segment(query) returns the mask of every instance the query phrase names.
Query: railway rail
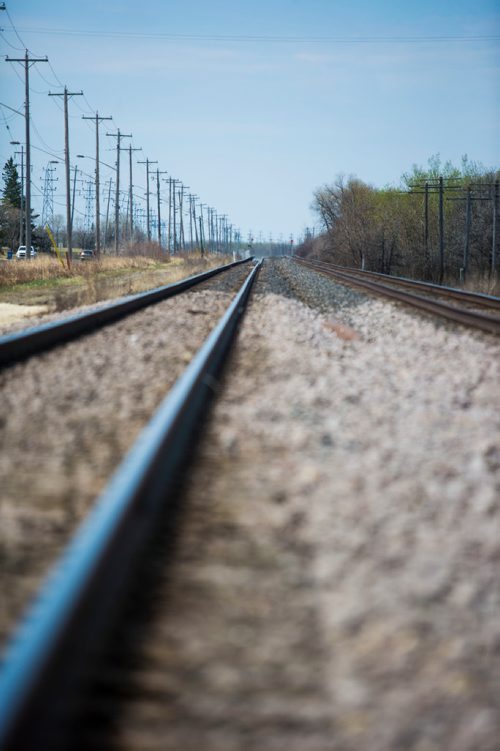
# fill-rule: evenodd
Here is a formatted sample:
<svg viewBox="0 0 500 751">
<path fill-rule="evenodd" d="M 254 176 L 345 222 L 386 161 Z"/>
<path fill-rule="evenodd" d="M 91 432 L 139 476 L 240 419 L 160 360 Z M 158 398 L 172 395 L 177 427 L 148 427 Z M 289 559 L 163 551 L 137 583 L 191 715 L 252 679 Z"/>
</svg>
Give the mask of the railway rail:
<svg viewBox="0 0 500 751">
<path fill-rule="evenodd" d="M 480 329 L 489 333 L 500 335 L 500 298 L 493 296 L 396 277 L 344 267 L 317 261 L 295 258 L 294 260 L 304 266 L 326 274 L 339 282 L 353 285 L 365 290 L 403 302 L 426 312 L 443 317 L 451 321 Z M 459 305 L 441 301 L 436 297 L 443 297 L 459 302 Z M 418 290 L 419 294 L 407 291 L 407 288 Z M 488 310 L 488 313 L 476 310 L 477 307 Z"/>
<path fill-rule="evenodd" d="M 101 495 L 94 510 L 83 524 L 47 579 L 34 603 L 14 634 L 0 671 L 0 747 L 7 750 L 28 748 L 55 749 L 63 745 L 87 666 L 119 610 L 127 589 L 129 578 L 140 557 L 141 551 L 158 519 L 172 510 L 176 478 L 187 461 L 187 451 L 191 451 L 196 430 L 204 416 L 247 304 L 252 286 L 261 266 L 260 261 L 249 274 L 227 310 L 163 402 Z M 48 346 L 53 346 L 61 339 L 53 339 Z"/>
<path fill-rule="evenodd" d="M 91 311 L 70 316 L 61 320 L 47 323 L 0 337 L 0 366 L 7 366 L 101 328 L 146 307 L 186 291 L 216 276 L 240 265 L 251 261 L 253 259 L 243 259 L 187 278 L 175 283 L 163 286 L 141 293 L 120 298 L 112 303 Z"/>
</svg>

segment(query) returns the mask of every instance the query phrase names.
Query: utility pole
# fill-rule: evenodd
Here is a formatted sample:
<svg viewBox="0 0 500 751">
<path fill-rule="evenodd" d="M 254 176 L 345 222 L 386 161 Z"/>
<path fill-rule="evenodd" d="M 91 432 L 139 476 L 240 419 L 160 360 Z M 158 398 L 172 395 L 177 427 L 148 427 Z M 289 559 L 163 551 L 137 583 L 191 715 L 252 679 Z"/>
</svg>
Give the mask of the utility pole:
<svg viewBox="0 0 500 751">
<path fill-rule="evenodd" d="M 439 260 L 440 264 L 439 269 L 439 284 L 443 284 L 444 276 L 444 189 L 443 178 L 441 175 L 439 178 Z"/>
<path fill-rule="evenodd" d="M 189 193 L 188 195 L 189 203 L 189 219 L 190 241 L 190 250 L 194 249 L 193 248 L 193 242 L 194 238 L 193 233 L 193 207 L 195 196 Z M 195 225 L 195 231 L 196 229 L 196 223 Z"/>
<path fill-rule="evenodd" d="M 200 203 L 200 214 L 199 218 L 200 240 L 200 250 L 202 258 L 205 252 L 204 245 L 204 224 L 203 209 L 205 205 L 209 212 L 209 208 L 207 205 Z"/>
<path fill-rule="evenodd" d="M 207 206 L 207 210 L 208 218 L 207 216 L 208 232 L 208 246 L 210 251 L 212 252 L 214 251 L 213 240 L 213 209 Z"/>
<path fill-rule="evenodd" d="M 120 146 L 122 138 L 131 138 L 133 134 L 122 134 L 118 128 L 116 133 L 107 133 L 106 135 L 110 137 L 116 137 L 117 139 L 116 175 L 116 186 L 115 209 L 115 254 L 118 255 L 119 241 L 119 194 L 120 172 L 120 154 L 121 148 Z"/>
<path fill-rule="evenodd" d="M 160 174 L 167 174 L 167 171 L 161 171 L 157 168 L 156 172 L 157 190 L 157 208 L 158 230 L 158 243 L 161 249 L 162 244 L 161 239 L 161 227 L 160 204 Z"/>
<path fill-rule="evenodd" d="M 184 186 L 181 182 L 181 188 L 179 192 L 179 202 L 180 224 L 180 238 L 181 250 L 185 251 L 185 239 L 183 217 L 183 206 L 184 190 L 190 187 L 188 186 Z"/>
<path fill-rule="evenodd" d="M 471 217 L 472 203 L 471 204 L 472 195 L 472 191 L 470 185 L 467 189 L 466 208 L 466 217 L 465 238 L 464 247 L 463 268 L 462 272 L 463 276 L 463 281 L 465 284 L 467 271 L 468 263 L 470 239 Z"/>
<path fill-rule="evenodd" d="M 424 237 L 425 259 L 426 269 L 429 270 L 430 268 L 430 262 L 429 239 L 429 185 L 428 181 L 425 181 L 424 192 Z"/>
<path fill-rule="evenodd" d="M 15 151 L 14 153 L 16 156 L 20 154 L 21 156 L 21 193 L 20 216 L 19 241 L 18 245 L 20 246 L 23 245 L 23 240 L 24 208 L 24 146 L 18 141 L 11 141 L 10 143 L 13 145 L 21 145 L 21 151 Z"/>
<path fill-rule="evenodd" d="M 139 161 L 138 164 L 146 164 L 146 173 L 147 181 L 146 194 L 147 216 L 147 238 L 149 243 L 151 240 L 150 214 L 150 201 L 149 197 L 150 193 L 149 186 L 149 165 L 152 164 L 159 163 L 156 161 L 152 161 L 147 159 L 144 161 Z"/>
<path fill-rule="evenodd" d="M 172 193 L 173 205 L 172 209 L 173 217 L 173 252 L 175 256 L 177 248 L 177 243 L 176 220 L 176 184 L 182 181 L 172 178 Z"/>
<path fill-rule="evenodd" d="M 499 182 L 497 179 L 494 184 L 493 203 L 493 217 L 492 240 L 491 272 L 494 275 L 496 271 L 496 259 L 497 237 L 497 219 L 498 215 L 499 195 Z"/>
<path fill-rule="evenodd" d="M 95 249 L 96 255 L 99 259 L 101 250 L 100 237 L 100 192 L 99 151 L 99 122 L 105 120 L 111 120 L 112 117 L 99 116 L 97 111 L 95 116 L 82 116 L 82 119 L 87 120 L 94 120 L 95 124 L 96 146 L 96 155 L 95 160 L 96 164 L 95 169 Z"/>
<path fill-rule="evenodd" d="M 128 149 L 129 155 L 129 194 L 130 224 L 130 241 L 134 240 L 133 239 L 134 228 L 133 211 L 133 190 L 132 167 L 132 152 L 142 150 L 142 148 L 134 148 L 130 145 Z"/>
<path fill-rule="evenodd" d="M 191 207 L 192 212 L 194 228 L 195 236 L 196 247 L 199 247 L 198 222 L 197 224 L 196 213 L 196 200 L 197 196 L 193 195 L 192 198 L 192 209 Z"/>
<path fill-rule="evenodd" d="M 74 213 L 75 203 L 76 187 L 78 168 L 75 163 L 73 170 L 74 169 L 73 185 L 72 192 L 71 205 L 70 216 L 70 220 L 71 228 L 73 225 Z"/>
<path fill-rule="evenodd" d="M 170 176 L 168 180 L 169 186 L 169 199 L 168 222 L 168 230 L 167 245 L 169 253 L 171 252 L 171 236 L 172 214 L 172 179 Z"/>
<path fill-rule="evenodd" d="M 83 91 L 77 92 L 68 92 L 66 85 L 63 93 L 49 93 L 49 96 L 62 96 L 64 101 L 64 122 L 65 144 L 65 161 L 66 183 L 66 207 L 67 229 L 67 251 L 68 265 L 70 265 L 72 258 L 72 216 L 70 202 L 71 193 L 70 184 L 70 165 L 69 142 L 69 128 L 68 105 L 68 99 L 74 96 L 83 95 Z"/>
<path fill-rule="evenodd" d="M 109 178 L 109 185 L 107 203 L 106 219 L 104 235 L 104 244 L 106 248 L 106 246 L 108 233 L 109 215 L 110 202 L 111 196 L 112 182 L 112 178 Z"/>
<path fill-rule="evenodd" d="M 26 245 L 26 260 L 31 259 L 31 175 L 30 132 L 30 111 L 29 88 L 29 69 L 31 65 L 40 62 L 48 62 L 48 58 L 30 58 L 26 48 L 24 58 L 5 58 L 6 62 L 19 62 L 24 64 L 25 74 L 25 136 L 26 158 L 26 190 L 25 207 L 26 225 L 25 229 Z"/>
<path fill-rule="evenodd" d="M 200 238 L 200 251 L 201 257 L 204 257 L 204 251 L 203 230 L 203 223 L 202 212 L 200 212 L 199 220 Z M 200 204 L 200 208 L 201 210 L 201 206 Z"/>
</svg>

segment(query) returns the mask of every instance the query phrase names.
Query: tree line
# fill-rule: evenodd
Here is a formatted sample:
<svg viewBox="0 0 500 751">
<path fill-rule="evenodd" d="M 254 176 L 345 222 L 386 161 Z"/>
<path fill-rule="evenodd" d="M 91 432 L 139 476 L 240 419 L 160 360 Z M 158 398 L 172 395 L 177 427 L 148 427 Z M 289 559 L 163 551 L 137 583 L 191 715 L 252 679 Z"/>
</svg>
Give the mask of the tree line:
<svg viewBox="0 0 500 751">
<path fill-rule="evenodd" d="M 499 170 L 489 170 L 463 156 L 460 168 L 453 166 L 451 162 L 442 163 L 437 154 L 429 160 L 427 168 L 413 166 L 412 170 L 402 176 L 400 187 L 376 188 L 353 176 L 340 176 L 332 183 L 315 190 L 312 207 L 320 222 L 321 232 L 317 238 L 310 237 L 297 249 L 298 255 L 311 256 L 342 265 L 440 283 L 455 284 L 466 281 L 472 284 L 481 280 L 492 290 L 498 282 L 498 236 Z"/>
</svg>

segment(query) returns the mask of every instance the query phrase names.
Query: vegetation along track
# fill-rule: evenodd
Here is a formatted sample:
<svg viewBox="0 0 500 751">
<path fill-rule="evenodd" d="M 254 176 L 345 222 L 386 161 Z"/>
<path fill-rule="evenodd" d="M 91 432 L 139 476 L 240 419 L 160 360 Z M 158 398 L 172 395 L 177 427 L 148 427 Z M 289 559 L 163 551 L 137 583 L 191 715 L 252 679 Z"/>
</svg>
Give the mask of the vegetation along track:
<svg viewBox="0 0 500 751">
<path fill-rule="evenodd" d="M 482 332 L 440 320 L 363 293 L 287 259 L 266 260 L 258 278 L 226 376 L 217 397 L 193 463 L 185 473 L 174 526 L 159 524 L 132 585 L 124 613 L 114 626 L 101 661 L 89 661 L 89 689 L 72 733 L 69 748 L 156 751 L 255 751 L 287 748 L 291 751 L 389 751 L 452 748 L 456 751 L 497 751 L 500 728 L 498 705 L 500 591 L 498 584 L 500 476 L 498 394 L 499 340 Z M 139 360 L 144 378 L 104 387 L 106 398 L 123 388 L 129 402 L 156 388 L 160 369 L 167 371 L 179 341 L 193 338 L 217 296 L 191 293 L 166 302 L 161 332 L 150 331 L 151 342 Z M 109 328 L 108 349 L 116 342 L 137 355 L 133 318 Z M 104 379 L 103 365 L 73 343 L 34 360 L 34 364 L 62 356 L 69 349 Z M 28 362 L 9 369 L 29 392 Z M 117 430 L 99 442 L 101 454 Z M 125 403 L 114 403 L 113 413 L 126 412 Z M 167 362 L 154 359 L 167 348 Z M 83 413 L 66 417 L 81 424 Z"/>
<path fill-rule="evenodd" d="M 330 275 L 337 280 L 356 285 L 360 288 L 406 303 L 431 314 L 443 316 L 449 320 L 500 335 L 500 298 L 493 296 L 470 292 L 376 273 L 347 268 L 328 263 L 296 258 L 296 261 L 317 270 Z M 451 305 L 436 299 L 440 296 L 461 303 L 458 305 Z M 414 291 L 408 292 L 408 287 Z M 486 308 L 488 313 L 482 312 Z"/>
</svg>

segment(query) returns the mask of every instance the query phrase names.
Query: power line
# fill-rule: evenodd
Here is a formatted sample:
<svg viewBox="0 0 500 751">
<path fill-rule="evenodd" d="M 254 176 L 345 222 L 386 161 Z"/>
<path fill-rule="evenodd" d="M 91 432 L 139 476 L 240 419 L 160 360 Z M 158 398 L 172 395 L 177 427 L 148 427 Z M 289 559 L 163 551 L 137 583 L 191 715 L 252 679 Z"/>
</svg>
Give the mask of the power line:
<svg viewBox="0 0 500 751">
<path fill-rule="evenodd" d="M 500 40 L 500 35 L 489 34 L 481 35 L 452 35 L 448 34 L 436 35 L 360 36 L 304 36 L 266 35 L 214 34 L 182 34 L 155 32 L 111 31 L 58 28 L 39 28 L 25 27 L 20 30 L 26 33 L 119 38 L 142 38 L 149 39 L 154 38 L 171 40 L 202 41 L 258 42 L 273 43 L 318 43 L 357 44 L 442 43 L 465 42 L 495 42 Z"/>
<path fill-rule="evenodd" d="M 4 3 L 3 7 L 3 11 L 4 9 L 14 32 L 22 46 L 22 49 L 26 49 L 26 46 L 23 41 L 19 35 L 18 31 L 17 31 L 15 26 L 5 5 Z"/>
<path fill-rule="evenodd" d="M 2 32 L 0 32 L 0 35 L 3 40 L 8 46 L 17 51 L 21 51 L 25 48 L 15 46 L 8 41 Z"/>
</svg>

